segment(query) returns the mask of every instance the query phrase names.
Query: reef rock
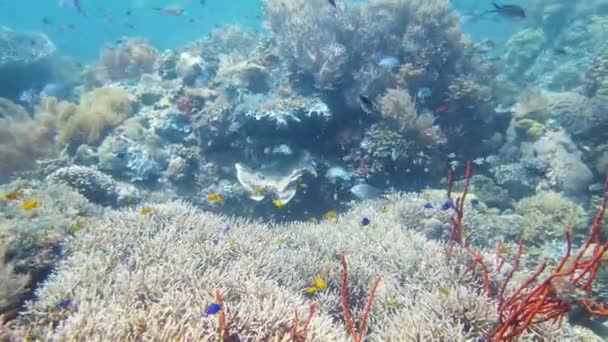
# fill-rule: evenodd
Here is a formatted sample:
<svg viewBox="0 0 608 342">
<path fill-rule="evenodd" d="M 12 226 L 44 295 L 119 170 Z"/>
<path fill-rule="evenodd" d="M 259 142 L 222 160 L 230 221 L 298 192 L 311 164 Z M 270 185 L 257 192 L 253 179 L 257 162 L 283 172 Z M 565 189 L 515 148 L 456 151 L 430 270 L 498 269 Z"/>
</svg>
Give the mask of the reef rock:
<svg viewBox="0 0 608 342">
<path fill-rule="evenodd" d="M 50 39 L 44 33 L 28 33 L 15 31 L 2 27 L 0 30 L 0 69 L 10 66 L 24 66 L 38 62 L 50 56 L 55 52 L 56 48 Z"/>
</svg>

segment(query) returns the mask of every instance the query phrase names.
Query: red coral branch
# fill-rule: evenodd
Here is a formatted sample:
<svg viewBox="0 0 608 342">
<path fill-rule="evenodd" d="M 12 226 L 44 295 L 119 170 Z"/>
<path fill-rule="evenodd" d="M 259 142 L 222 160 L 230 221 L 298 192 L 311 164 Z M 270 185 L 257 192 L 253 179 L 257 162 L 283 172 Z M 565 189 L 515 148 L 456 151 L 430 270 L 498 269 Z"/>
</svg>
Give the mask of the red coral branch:
<svg viewBox="0 0 608 342">
<path fill-rule="evenodd" d="M 375 276 L 370 289 L 364 308 L 359 325 L 359 333 L 355 332 L 354 324 L 350 314 L 347 291 L 348 269 L 345 255 L 343 253 L 340 257 L 341 264 L 343 269 L 341 283 L 341 301 L 344 313 L 345 324 L 352 338 L 353 342 L 362 342 L 367 328 L 367 322 L 380 280 L 381 279 L 379 275 Z"/>
<path fill-rule="evenodd" d="M 292 341 L 297 342 L 301 342 L 305 341 L 309 325 L 313 317 L 316 310 L 316 305 L 313 303 L 311 303 L 309 309 L 308 315 L 305 321 L 304 320 L 304 325 L 302 329 L 298 330 L 299 326 L 299 321 L 298 312 L 296 308 L 294 311 L 294 321 L 292 327 L 291 333 Z"/>
<path fill-rule="evenodd" d="M 221 310 L 219 313 L 219 328 L 218 328 L 220 336 L 220 340 L 225 340 L 230 336 L 230 328 L 226 318 L 225 311 L 225 305 L 223 301 L 223 299 L 218 289 L 215 290 L 215 295 L 216 303 L 221 305 Z"/>
<path fill-rule="evenodd" d="M 608 316 L 608 307 L 589 298 L 575 299 L 575 294 L 583 293 L 589 295 L 599 267 L 601 263 L 606 261 L 605 253 L 608 249 L 608 241 L 600 243 L 600 234 L 601 222 L 608 199 L 608 176 L 605 182 L 604 195 L 586 238 L 578 252 L 571 259 L 571 244 L 570 233 L 566 232 L 566 240 L 567 248 L 559 263 L 552 270 L 548 276 L 540 277 L 547 266 L 546 260 L 542 262 L 537 268 L 508 298 L 504 298 L 505 289 L 518 267 L 521 253 L 521 246 L 518 251 L 513 268 L 503 283 L 499 293 L 499 320 L 490 334 L 491 341 L 508 341 L 515 338 L 527 330 L 531 325 L 549 321 L 559 323 L 572 308 L 573 304 L 577 302 L 591 314 Z"/>
<path fill-rule="evenodd" d="M 448 202 L 454 211 L 454 215 L 451 218 L 452 228 L 450 234 L 448 249 L 448 261 L 451 257 L 452 253 L 455 244 L 464 247 L 466 246 L 466 240 L 462 226 L 462 222 L 464 214 L 464 205 L 469 189 L 472 172 L 471 162 L 470 161 L 466 163 L 465 176 L 465 183 L 463 188 L 462 195 L 454 200 L 452 196 L 453 184 L 454 183 L 453 174 L 451 170 L 448 171 L 447 183 L 448 185 L 447 194 Z"/>
</svg>

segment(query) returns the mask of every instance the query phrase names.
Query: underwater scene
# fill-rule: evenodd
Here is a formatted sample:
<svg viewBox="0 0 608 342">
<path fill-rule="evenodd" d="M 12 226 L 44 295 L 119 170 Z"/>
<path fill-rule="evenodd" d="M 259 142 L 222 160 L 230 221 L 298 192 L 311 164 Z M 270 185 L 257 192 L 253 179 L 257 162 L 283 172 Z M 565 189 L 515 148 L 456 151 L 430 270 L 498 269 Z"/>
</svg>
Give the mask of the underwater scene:
<svg viewBox="0 0 608 342">
<path fill-rule="evenodd" d="M 462 342 L 523 341 L 607 341 L 608 337 L 608 161 L 608 0 L 237 0 L 0 0 L 0 341 L 244 341 L 303 342 L 431 341 Z"/>
</svg>

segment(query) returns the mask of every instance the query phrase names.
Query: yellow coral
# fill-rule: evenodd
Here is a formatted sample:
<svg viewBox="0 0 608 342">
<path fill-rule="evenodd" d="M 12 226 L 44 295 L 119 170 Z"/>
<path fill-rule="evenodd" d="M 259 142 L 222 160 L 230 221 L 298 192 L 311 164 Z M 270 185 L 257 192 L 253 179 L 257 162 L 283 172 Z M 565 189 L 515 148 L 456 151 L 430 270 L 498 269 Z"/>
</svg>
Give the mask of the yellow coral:
<svg viewBox="0 0 608 342">
<path fill-rule="evenodd" d="M 59 140 L 61 143 L 68 144 L 75 146 L 86 143 L 90 145 L 97 145 L 108 130 L 120 124 L 132 114 L 134 109 L 128 93 L 124 90 L 117 88 L 106 87 L 102 88 L 98 88 L 81 96 L 79 104 L 62 104 L 59 120 L 60 124 L 59 131 Z"/>
</svg>

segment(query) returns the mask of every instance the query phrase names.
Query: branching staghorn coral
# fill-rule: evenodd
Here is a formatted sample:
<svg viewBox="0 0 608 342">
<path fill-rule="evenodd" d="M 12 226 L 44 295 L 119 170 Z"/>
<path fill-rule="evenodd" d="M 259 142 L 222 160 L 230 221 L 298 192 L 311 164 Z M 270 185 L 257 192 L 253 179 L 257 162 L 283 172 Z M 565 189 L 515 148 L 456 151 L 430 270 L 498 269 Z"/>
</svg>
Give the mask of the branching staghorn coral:
<svg viewBox="0 0 608 342">
<path fill-rule="evenodd" d="M 92 226 L 65 243 L 67 256 L 38 294 L 38 300 L 29 304 L 20 319 L 11 323 L 13 333 L 22 338 L 46 336 L 68 339 L 122 340 L 132 338 L 157 339 L 179 339 L 187 337 L 203 340 L 218 337 L 218 322 L 215 317 L 200 315 L 210 303 L 218 303 L 216 290 L 221 292 L 226 324 L 219 324 L 241 339 L 281 339 L 294 335 L 294 309 L 305 310 L 314 302 L 316 309 L 307 326 L 306 339 L 313 341 L 350 341 L 347 322 L 341 318 L 343 295 L 354 318 L 368 311 L 366 340 L 397 339 L 459 340 L 482 338 L 496 323 L 496 302 L 479 291 L 480 269 L 471 270 L 472 262 L 486 262 L 490 257 L 478 252 L 474 257 L 455 247 L 448 266 L 445 255 L 446 244 L 427 240 L 410 229 L 419 226 L 421 221 L 444 211 L 427 211 L 423 207 L 425 200 L 413 195 L 401 195 L 387 203 L 368 202 L 335 220 L 325 220 L 319 223 L 291 223 L 273 228 L 266 224 L 228 218 L 200 211 L 182 202 L 148 206 L 153 210 L 144 212 L 137 209 L 109 211 Z M 554 338 L 568 332 L 568 325 L 550 330 L 540 323 L 530 335 Z M 312 278 L 322 276 L 328 285 L 311 296 L 302 292 Z M 362 305 L 377 273 L 383 278 L 376 288 L 374 305 L 367 309 Z M 339 256 L 342 252 L 348 255 L 348 291 L 343 291 Z M 67 299 L 72 303 L 57 316 L 57 304 Z M 371 223 L 363 228 L 360 223 L 361 217 L 367 217 Z M 467 215 L 462 220 L 463 227 L 468 226 Z M 469 208 L 463 197 L 462 206 Z M 90 293 L 105 293 L 101 297 Z"/>
</svg>

